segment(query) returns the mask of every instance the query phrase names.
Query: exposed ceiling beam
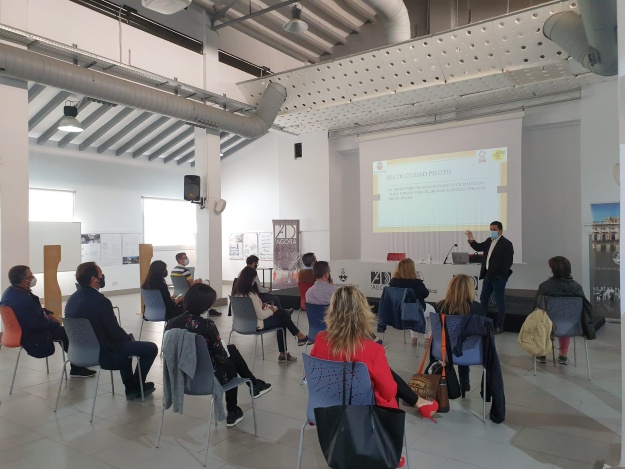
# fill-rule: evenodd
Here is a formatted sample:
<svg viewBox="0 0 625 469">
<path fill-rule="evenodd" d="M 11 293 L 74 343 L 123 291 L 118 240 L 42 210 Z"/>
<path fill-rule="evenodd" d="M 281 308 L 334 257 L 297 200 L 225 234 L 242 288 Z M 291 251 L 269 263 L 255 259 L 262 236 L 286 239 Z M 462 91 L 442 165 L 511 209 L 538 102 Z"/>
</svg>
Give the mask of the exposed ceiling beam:
<svg viewBox="0 0 625 469">
<path fill-rule="evenodd" d="M 45 85 L 40 85 L 42 84 L 35 83 L 28 91 L 28 100 L 29 104 L 31 102 L 46 88 Z"/>
<path fill-rule="evenodd" d="M 346 4 L 355 11 L 369 21 L 377 21 L 375 10 L 360 0 L 343 0 L 345 4 Z"/>
<path fill-rule="evenodd" d="M 84 131 L 88 128 L 113 107 L 109 106 L 111 105 L 103 104 L 83 120 L 81 122 Z M 71 132 L 66 135 L 60 140 L 58 144 L 59 148 L 63 148 L 77 137 L 79 136 L 80 132 Z"/>
<path fill-rule="evenodd" d="M 29 132 L 33 129 L 55 109 L 72 94 L 66 91 L 61 91 L 53 98 L 40 110 L 29 120 L 28 126 Z"/>
<path fill-rule="evenodd" d="M 195 146 L 195 141 L 191 140 L 181 147 L 176 150 L 166 157 L 164 159 L 164 164 L 168 163 L 173 160 L 180 155 L 184 153 L 190 149 Z"/>
<path fill-rule="evenodd" d="M 80 151 L 83 151 L 100 138 L 131 113 L 135 110 L 127 107 L 124 108 L 114 116 L 110 120 L 100 127 L 92 134 L 80 143 L 79 148 Z"/>
<path fill-rule="evenodd" d="M 223 131 L 221 131 L 219 137 L 220 135 L 220 140 L 223 139 L 229 135 L 229 132 Z"/>
<path fill-rule="evenodd" d="M 258 138 L 254 139 L 247 139 L 240 142 L 236 145 L 223 152 L 223 156 L 222 154 L 221 159 L 222 160 L 230 156 L 245 147 L 258 139 Z"/>
<path fill-rule="evenodd" d="M 177 165 L 180 165 L 188 161 L 194 157 L 195 155 L 195 151 L 193 150 L 188 153 L 180 158 L 176 161 Z"/>
<path fill-rule="evenodd" d="M 193 136 L 195 127 L 189 125 L 189 128 L 185 130 L 177 136 L 150 154 L 148 158 L 149 161 L 152 161 L 159 157 L 175 146 L 189 137 Z"/>
<path fill-rule="evenodd" d="M 270 7 L 265 8 L 254 12 L 250 14 L 242 16 L 216 26 L 210 28 L 215 31 L 224 27 L 233 25 L 240 22 L 259 16 L 272 11 L 289 5 L 297 2 L 299 0 L 286 0 Z"/>
<path fill-rule="evenodd" d="M 46 131 L 39 136 L 37 140 L 37 144 L 41 145 L 45 143 L 53 136 L 59 131 L 58 127 L 64 116 L 62 116 L 57 119 L 55 123 L 49 127 Z M 93 102 L 86 99 L 88 98 L 83 98 L 76 106 L 79 111 L 84 109 Z"/>
<path fill-rule="evenodd" d="M 138 143 L 157 129 L 171 119 L 166 116 L 162 116 L 150 124 L 145 128 L 139 132 L 124 144 L 117 149 L 115 153 L 119 156 Z"/>
<path fill-rule="evenodd" d="M 331 2 L 327 2 L 323 0 L 308 0 L 307 3 L 311 4 L 318 8 L 325 13 L 351 30 L 359 32 L 361 31 L 363 22 L 347 10 L 341 5 L 335 1 Z"/>
<path fill-rule="evenodd" d="M 97 153 L 102 153 L 112 146 L 146 120 L 154 114 L 147 112 L 140 113 L 141 114 L 128 124 L 124 126 L 124 128 L 118 132 L 97 148 Z"/>
<path fill-rule="evenodd" d="M 154 138 L 147 142 L 138 149 L 133 152 L 133 158 L 137 158 L 142 155 L 148 150 L 173 133 L 182 127 L 186 123 L 183 121 L 178 121 L 173 124 L 167 128 L 158 133 Z"/>
<path fill-rule="evenodd" d="M 233 135 L 232 137 L 224 141 L 220 146 L 224 148 L 226 148 L 230 147 L 235 144 L 241 140 L 242 140 L 242 137 L 238 135 Z"/>
</svg>

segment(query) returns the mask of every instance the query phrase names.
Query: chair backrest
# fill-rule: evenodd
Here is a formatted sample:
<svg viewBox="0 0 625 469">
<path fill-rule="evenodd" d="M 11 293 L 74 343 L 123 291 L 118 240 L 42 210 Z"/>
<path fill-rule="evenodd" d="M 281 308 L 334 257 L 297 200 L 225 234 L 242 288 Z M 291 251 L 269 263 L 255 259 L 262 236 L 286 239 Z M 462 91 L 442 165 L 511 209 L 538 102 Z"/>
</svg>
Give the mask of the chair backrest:
<svg viewBox="0 0 625 469">
<path fill-rule="evenodd" d="M 300 295 L 300 309 L 302 310 L 306 310 L 306 293 L 314 284 L 315 283 L 305 282 L 298 282 L 298 287 Z"/>
<path fill-rule="evenodd" d="M 3 346 L 10 348 L 19 347 L 21 346 L 22 330 L 12 308 L 8 306 L 0 306 L 0 314 L 4 328 L 1 342 Z"/>
<path fill-rule="evenodd" d="M 406 259 L 406 253 L 394 253 L 391 252 L 387 253 L 387 261 L 401 261 L 405 259 Z"/>
<path fill-rule="evenodd" d="M 319 332 L 325 331 L 327 327 L 326 323 L 324 321 L 325 313 L 329 305 L 321 305 L 306 303 L 306 313 L 308 318 L 309 326 L 308 337 L 314 341 L 316 336 Z"/>
<path fill-rule="evenodd" d="M 141 293 L 144 300 L 145 307 L 144 314 L 144 318 L 149 321 L 164 321 L 166 317 L 166 307 L 161 294 L 160 290 L 155 290 L 141 289 Z"/>
<path fill-rule="evenodd" d="M 309 395 L 307 409 L 308 422 L 315 423 L 314 409 L 342 404 L 343 386 L 343 374 L 344 362 L 325 360 L 302 354 L 305 369 Z M 351 363 L 347 363 L 346 376 L 346 402 L 349 397 L 350 387 L 352 391 L 352 405 L 369 405 L 375 402 L 371 380 L 366 364 L 356 361 L 352 380 L 352 368 Z"/>
<path fill-rule="evenodd" d="M 173 294 L 177 296 L 178 295 L 184 295 L 188 290 L 190 288 L 188 283 L 186 277 L 177 275 L 170 275 L 171 280 L 174 288 Z"/>
<path fill-rule="evenodd" d="M 197 363 L 194 377 L 185 389 L 184 393 L 190 395 L 209 395 L 213 393 L 214 371 L 205 338 L 197 333 L 195 338 L 196 344 L 196 349 Z"/>
<path fill-rule="evenodd" d="M 579 297 L 545 297 L 546 303 L 546 313 L 552 321 L 554 325 L 554 335 L 558 337 L 571 337 L 583 335 L 582 323 L 583 298 Z"/>
<path fill-rule="evenodd" d="M 232 309 L 233 320 L 231 329 L 240 334 L 256 334 L 257 330 L 257 318 L 251 298 L 247 297 L 243 297 L 229 296 L 230 302 Z"/>
<path fill-rule="evenodd" d="M 68 354 L 68 358 L 73 365 L 85 367 L 95 366 L 99 366 L 100 345 L 91 324 L 89 320 L 84 318 L 63 318 L 62 322 L 69 340 Z"/>
<path fill-rule="evenodd" d="M 452 358 L 454 365 L 479 365 L 483 363 L 483 348 L 481 336 L 471 336 L 466 338 L 463 344 L 463 354 L 461 357 L 453 356 Z M 447 362 L 449 359 L 449 355 L 458 342 L 462 331 L 462 321 L 463 317 L 458 315 L 446 315 L 445 320 L 451 344 L 447 344 Z M 431 313 L 430 317 L 432 333 L 432 354 L 437 360 L 442 360 L 442 331 L 441 318 L 438 313 Z"/>
</svg>

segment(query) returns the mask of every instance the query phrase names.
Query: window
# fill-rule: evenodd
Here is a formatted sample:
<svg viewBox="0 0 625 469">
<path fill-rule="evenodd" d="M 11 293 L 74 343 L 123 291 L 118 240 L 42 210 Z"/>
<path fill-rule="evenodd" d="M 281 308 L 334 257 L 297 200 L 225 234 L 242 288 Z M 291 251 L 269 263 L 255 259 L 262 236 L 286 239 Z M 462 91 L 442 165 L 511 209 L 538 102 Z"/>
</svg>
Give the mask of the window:
<svg viewBox="0 0 625 469">
<path fill-rule="evenodd" d="M 31 188 L 29 191 L 29 221 L 62 222 L 74 222 L 74 198 L 75 194 L 73 191 L 36 189 Z"/>
<path fill-rule="evenodd" d="M 143 197 L 144 242 L 158 247 L 168 246 L 195 247 L 197 230 L 196 225 L 196 206 L 190 202 L 177 200 L 149 198 Z"/>
</svg>

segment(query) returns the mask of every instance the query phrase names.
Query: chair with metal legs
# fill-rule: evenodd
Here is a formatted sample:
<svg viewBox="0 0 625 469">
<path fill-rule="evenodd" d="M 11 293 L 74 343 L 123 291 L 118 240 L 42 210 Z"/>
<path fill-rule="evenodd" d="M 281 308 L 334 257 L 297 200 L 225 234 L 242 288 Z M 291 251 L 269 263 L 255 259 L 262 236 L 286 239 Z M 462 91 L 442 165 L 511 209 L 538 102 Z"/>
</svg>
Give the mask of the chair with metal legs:
<svg viewBox="0 0 625 469">
<path fill-rule="evenodd" d="M 146 321 L 155 322 L 164 322 L 163 334 L 166 323 L 166 306 L 163 300 L 163 298 L 159 290 L 155 290 L 141 289 L 141 294 L 144 300 L 145 307 L 140 329 L 139 340 L 141 340 L 143 326 Z M 162 354 L 162 346 L 163 340 L 162 338 L 161 349 Z"/>
</svg>

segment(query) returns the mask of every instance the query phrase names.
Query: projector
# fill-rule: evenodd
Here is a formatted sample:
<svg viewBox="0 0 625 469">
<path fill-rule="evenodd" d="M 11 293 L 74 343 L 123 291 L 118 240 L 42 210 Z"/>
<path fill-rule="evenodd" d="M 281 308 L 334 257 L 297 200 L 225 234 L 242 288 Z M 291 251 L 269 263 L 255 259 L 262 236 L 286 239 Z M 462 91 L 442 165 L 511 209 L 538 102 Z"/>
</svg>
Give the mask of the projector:
<svg viewBox="0 0 625 469">
<path fill-rule="evenodd" d="M 172 14 L 181 11 L 189 6 L 192 2 L 192 0 L 141 0 L 142 5 L 146 8 L 153 10 L 162 14 Z"/>
</svg>

